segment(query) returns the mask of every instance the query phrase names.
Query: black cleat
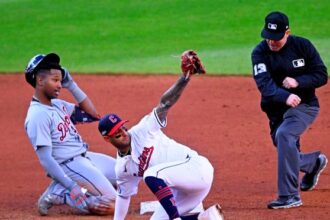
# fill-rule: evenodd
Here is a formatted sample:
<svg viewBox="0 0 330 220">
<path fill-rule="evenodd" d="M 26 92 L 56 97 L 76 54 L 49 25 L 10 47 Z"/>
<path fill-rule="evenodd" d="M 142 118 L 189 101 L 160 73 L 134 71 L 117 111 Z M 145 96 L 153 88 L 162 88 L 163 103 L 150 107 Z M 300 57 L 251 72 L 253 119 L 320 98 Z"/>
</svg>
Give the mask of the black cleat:
<svg viewBox="0 0 330 220">
<path fill-rule="evenodd" d="M 297 207 L 302 205 L 302 202 L 299 196 L 289 196 L 287 197 L 281 197 L 276 200 L 273 201 L 269 203 L 267 207 L 270 209 L 281 209 L 288 208 Z"/>
<path fill-rule="evenodd" d="M 325 168 L 327 164 L 328 161 L 325 155 L 324 154 L 320 154 L 317 160 L 316 166 L 313 171 L 312 173 L 306 173 L 303 177 L 301 181 L 300 186 L 301 191 L 306 191 L 313 190 L 317 184 L 320 175 Z"/>
</svg>

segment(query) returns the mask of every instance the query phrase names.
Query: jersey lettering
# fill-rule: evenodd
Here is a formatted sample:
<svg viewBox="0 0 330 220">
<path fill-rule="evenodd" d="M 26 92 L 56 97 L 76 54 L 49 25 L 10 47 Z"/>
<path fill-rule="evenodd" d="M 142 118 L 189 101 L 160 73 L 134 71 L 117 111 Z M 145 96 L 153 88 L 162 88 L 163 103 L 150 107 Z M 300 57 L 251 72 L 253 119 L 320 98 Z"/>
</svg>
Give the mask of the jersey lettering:
<svg viewBox="0 0 330 220">
<path fill-rule="evenodd" d="M 255 64 L 254 67 L 254 75 L 256 76 L 261 73 L 263 73 L 267 71 L 266 66 L 264 63 L 258 63 L 260 64 Z"/>
<path fill-rule="evenodd" d="M 69 130 L 70 120 L 69 116 L 66 115 L 63 122 L 59 123 L 57 127 L 59 132 L 61 132 L 61 135 L 60 140 L 63 141 L 66 136 L 66 135 Z"/>
<path fill-rule="evenodd" d="M 149 164 L 152 154 L 154 150 L 154 149 L 153 145 L 152 147 L 144 147 L 142 154 L 140 155 L 138 159 L 139 159 L 139 165 L 138 176 L 140 176 L 142 177 L 145 171 L 149 166 Z"/>
</svg>

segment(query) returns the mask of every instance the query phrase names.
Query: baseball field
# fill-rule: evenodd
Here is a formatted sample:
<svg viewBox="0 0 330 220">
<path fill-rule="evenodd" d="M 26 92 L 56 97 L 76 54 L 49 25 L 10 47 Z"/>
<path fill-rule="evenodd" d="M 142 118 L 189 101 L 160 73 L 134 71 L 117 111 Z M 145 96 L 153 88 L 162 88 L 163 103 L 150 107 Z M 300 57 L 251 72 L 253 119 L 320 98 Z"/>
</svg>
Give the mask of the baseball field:
<svg viewBox="0 0 330 220">
<path fill-rule="evenodd" d="M 181 52 L 187 49 L 197 50 L 209 74 L 200 76 L 194 76 L 179 102 L 171 110 L 168 116 L 168 125 L 164 132 L 169 136 L 195 149 L 210 160 L 215 169 L 214 183 L 211 191 L 205 201 L 205 207 L 218 202 L 222 206 L 226 220 L 254 219 L 259 220 L 330 219 L 330 170 L 328 166 L 324 171 L 315 190 L 301 193 L 304 206 L 285 210 L 268 210 L 266 204 L 277 196 L 277 169 L 276 150 L 271 143 L 267 119 L 259 106 L 260 95 L 251 76 L 250 52 L 261 39 L 260 35 L 265 15 L 271 10 L 282 10 L 288 14 L 293 33 L 308 38 L 315 44 L 328 68 L 330 64 L 330 41 L 329 16 L 330 6 L 327 1 L 270 1 L 261 3 L 257 1 L 224 0 L 190 1 L 177 0 L 155 1 L 150 0 L 140 1 L 123 0 L 117 2 L 76 0 L 74 4 L 64 0 L 51 1 L 35 0 L 2 0 L 0 4 L 1 13 L 0 88 L 1 145 L 0 166 L 0 219 L 112 219 L 108 217 L 83 216 L 66 207 L 52 207 L 48 217 L 40 217 L 37 212 L 36 201 L 49 182 L 25 133 L 23 124 L 34 89 L 25 82 L 23 71 L 29 59 L 35 54 L 55 52 L 61 56 L 62 64 L 70 69 L 75 80 L 94 102 L 100 114 L 115 112 L 130 120 L 128 127 L 133 125 L 157 104 L 161 95 L 178 77 Z M 317 91 L 321 106 L 320 114 L 316 121 L 304 134 L 301 141 L 303 152 L 319 149 L 330 158 L 329 138 L 330 126 L 330 86 L 326 85 Z M 97 130 L 97 123 L 77 126 L 78 130 L 92 151 L 100 152 L 115 156 L 114 148 L 104 142 Z M 149 218 L 150 214 L 140 215 L 140 202 L 156 200 L 142 182 L 139 192 L 132 200 L 128 219 L 144 220 Z M 70 94 L 63 89 L 59 98 L 74 102 Z"/>
</svg>

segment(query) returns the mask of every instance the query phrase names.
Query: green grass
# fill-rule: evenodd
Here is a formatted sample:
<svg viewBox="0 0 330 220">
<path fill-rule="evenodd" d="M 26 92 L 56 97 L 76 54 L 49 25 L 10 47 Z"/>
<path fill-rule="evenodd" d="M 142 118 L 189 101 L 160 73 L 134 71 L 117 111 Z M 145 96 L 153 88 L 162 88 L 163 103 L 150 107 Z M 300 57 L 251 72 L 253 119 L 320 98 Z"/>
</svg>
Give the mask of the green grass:
<svg viewBox="0 0 330 220">
<path fill-rule="evenodd" d="M 112 1 L 98 0 L 93 1 L 81 0 L 70 1 L 64 0 L 0 0 L 0 29 L 1 33 L 0 38 L 1 47 L 0 54 L 0 72 L 22 72 L 29 59 L 34 55 L 40 53 L 56 52 L 61 56 L 62 64 L 74 72 L 153 73 L 175 73 L 179 72 L 180 53 L 187 49 L 194 49 L 199 53 L 209 73 L 242 74 L 249 74 L 251 70 L 250 57 L 251 50 L 261 40 L 260 35 L 265 15 L 272 10 L 282 10 L 289 16 L 292 33 L 309 38 L 317 47 L 326 64 L 330 65 L 330 30 L 328 21 L 330 20 L 330 5 L 327 0 L 317 0 L 313 1 L 273 0 L 261 3 L 257 0 L 246 1 L 240 0 L 129 0 Z"/>
</svg>

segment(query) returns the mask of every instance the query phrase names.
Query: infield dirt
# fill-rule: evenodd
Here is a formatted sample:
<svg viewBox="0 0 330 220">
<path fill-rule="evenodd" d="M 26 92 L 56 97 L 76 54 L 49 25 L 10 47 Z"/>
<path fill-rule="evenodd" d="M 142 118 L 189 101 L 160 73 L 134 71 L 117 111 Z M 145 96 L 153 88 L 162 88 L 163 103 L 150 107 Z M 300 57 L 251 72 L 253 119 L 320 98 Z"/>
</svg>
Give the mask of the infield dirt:
<svg viewBox="0 0 330 220">
<path fill-rule="evenodd" d="M 174 139 L 195 149 L 201 154 L 209 158 L 215 169 L 213 188 L 205 201 L 205 207 L 218 202 L 223 208 L 226 220 L 265 220 L 292 219 L 325 220 L 330 218 L 330 172 L 328 166 L 324 171 L 315 190 L 301 193 L 304 206 L 286 210 L 268 210 L 265 205 L 276 196 L 276 150 L 270 141 L 267 117 L 259 108 L 260 96 L 252 77 L 232 77 L 206 76 L 193 77 L 181 98 L 168 114 L 168 125 L 163 131 Z M 42 168 L 25 133 L 23 123 L 34 90 L 26 83 L 22 74 L 0 75 L 1 98 L 0 103 L 1 130 L 0 183 L 0 219 L 111 219 L 109 217 L 87 216 L 76 215 L 71 209 L 64 207 L 54 207 L 49 212 L 49 217 L 43 218 L 39 216 L 35 205 L 38 198 L 50 182 Z M 93 101 L 101 115 L 114 112 L 131 121 L 126 125 L 130 127 L 156 106 L 162 93 L 179 77 L 174 75 L 151 75 L 143 76 L 121 75 L 86 75 L 74 74 L 73 77 Z M 301 141 L 303 152 L 320 150 L 330 157 L 329 139 L 330 125 L 330 87 L 326 85 L 317 91 L 321 106 L 320 114 L 316 121 L 304 134 Z M 102 139 L 97 130 L 97 123 L 76 126 L 92 151 L 100 152 L 115 156 L 115 150 Z M 156 200 L 142 182 L 139 192 L 132 200 L 128 219 L 149 219 L 149 215 L 139 215 L 140 202 Z M 63 89 L 60 98 L 74 102 L 69 93 Z"/>
</svg>

